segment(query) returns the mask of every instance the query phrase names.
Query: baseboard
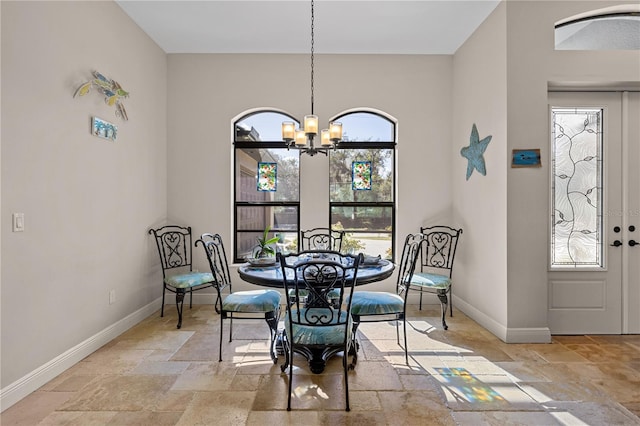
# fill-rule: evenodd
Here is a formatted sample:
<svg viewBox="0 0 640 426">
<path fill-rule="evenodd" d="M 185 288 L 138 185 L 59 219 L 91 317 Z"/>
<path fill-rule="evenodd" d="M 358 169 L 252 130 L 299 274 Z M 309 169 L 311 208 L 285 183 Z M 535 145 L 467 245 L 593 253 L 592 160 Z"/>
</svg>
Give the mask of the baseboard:
<svg viewBox="0 0 640 426">
<path fill-rule="evenodd" d="M 526 328 L 510 328 L 506 327 L 460 298 L 454 296 L 454 304 L 455 308 L 461 311 L 497 337 L 506 343 L 551 343 L 551 338 L 550 328 L 546 327 Z"/>
<path fill-rule="evenodd" d="M 0 390 L 0 403 L 1 411 L 5 410 L 65 371 L 101 347 L 157 311 L 162 300 L 159 298 L 106 328 L 26 375 Z"/>
<path fill-rule="evenodd" d="M 551 343 L 551 335 L 550 330 L 547 326 L 543 328 L 509 328 L 507 331 L 507 336 L 506 343 Z"/>
</svg>

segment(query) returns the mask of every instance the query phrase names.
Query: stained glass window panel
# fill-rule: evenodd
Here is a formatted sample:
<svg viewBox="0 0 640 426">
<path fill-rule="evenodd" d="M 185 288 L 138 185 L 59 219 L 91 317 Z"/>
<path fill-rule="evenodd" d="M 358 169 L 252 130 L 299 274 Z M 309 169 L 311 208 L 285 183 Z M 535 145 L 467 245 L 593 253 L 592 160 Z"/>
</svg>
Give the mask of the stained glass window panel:
<svg viewBox="0 0 640 426">
<path fill-rule="evenodd" d="M 258 165 L 257 190 L 267 192 L 276 192 L 277 172 L 277 163 L 271 163 L 260 162 Z"/>
<path fill-rule="evenodd" d="M 352 164 L 352 190 L 371 190 L 371 161 L 354 161 Z"/>
<path fill-rule="evenodd" d="M 348 202 L 393 202 L 394 173 L 393 164 L 393 149 L 340 149 L 330 152 L 330 199 L 331 203 Z M 371 162 L 370 177 L 371 191 L 354 191 L 353 172 L 353 162 Z"/>
<path fill-rule="evenodd" d="M 602 158 L 603 138 L 602 127 L 603 113 L 602 109 L 568 108 L 552 108 L 553 123 L 552 146 L 552 198 L 551 267 L 603 267 L 602 214 Z"/>
</svg>

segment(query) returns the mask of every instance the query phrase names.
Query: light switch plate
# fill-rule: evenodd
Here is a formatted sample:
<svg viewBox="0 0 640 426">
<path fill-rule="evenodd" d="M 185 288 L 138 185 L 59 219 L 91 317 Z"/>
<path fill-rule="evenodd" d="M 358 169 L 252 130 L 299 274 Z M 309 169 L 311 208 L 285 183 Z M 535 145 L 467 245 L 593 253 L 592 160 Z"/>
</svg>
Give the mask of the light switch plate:
<svg viewBox="0 0 640 426">
<path fill-rule="evenodd" d="M 12 218 L 13 216 L 13 232 L 23 232 L 25 227 L 24 222 L 24 213 L 13 213 Z"/>
</svg>

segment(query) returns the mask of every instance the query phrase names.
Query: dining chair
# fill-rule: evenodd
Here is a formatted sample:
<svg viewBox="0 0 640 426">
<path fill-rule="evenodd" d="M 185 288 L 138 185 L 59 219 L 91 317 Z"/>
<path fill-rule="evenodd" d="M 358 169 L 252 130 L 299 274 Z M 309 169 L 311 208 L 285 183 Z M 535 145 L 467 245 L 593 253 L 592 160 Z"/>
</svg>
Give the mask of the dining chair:
<svg viewBox="0 0 640 426">
<path fill-rule="evenodd" d="M 307 230 L 300 230 L 300 236 L 302 251 L 315 250 L 328 250 L 340 252 L 342 247 L 342 242 L 345 232 L 342 230 L 336 230 L 320 227 Z"/>
<path fill-rule="evenodd" d="M 334 230 L 327 228 L 318 227 L 312 229 L 300 231 L 300 238 L 302 251 L 330 251 L 341 252 L 342 242 L 344 235 L 344 231 L 340 230 Z M 304 298 L 304 292 L 301 292 L 300 296 Z"/>
<path fill-rule="evenodd" d="M 175 225 L 168 225 L 155 229 L 149 229 L 149 234 L 154 235 L 160 259 L 163 277 L 163 287 L 161 311 L 161 317 L 164 317 L 165 294 L 167 290 L 175 294 L 175 298 L 178 315 L 178 321 L 177 328 L 180 329 L 182 324 L 183 303 L 186 292 L 190 293 L 190 303 L 188 307 L 192 308 L 193 298 L 193 291 L 204 289 L 215 286 L 212 273 L 193 271 L 192 266 L 192 236 L 191 227 L 186 227 Z"/>
<path fill-rule="evenodd" d="M 405 361 L 409 365 L 406 326 L 406 311 L 409 288 L 421 248 L 424 242 L 423 235 L 419 234 L 410 234 L 406 236 L 401 259 L 397 267 L 398 271 L 396 283 L 395 292 L 369 291 L 355 291 L 353 295 L 351 314 L 354 322 L 353 333 L 355 337 L 358 326 L 364 322 L 384 322 L 395 321 L 397 342 L 400 346 L 399 327 L 399 321 L 403 322 Z M 357 361 L 357 352 L 353 363 Z"/>
<path fill-rule="evenodd" d="M 269 289 L 252 290 L 233 292 L 232 285 L 227 258 L 222 238 L 219 234 L 204 233 L 194 244 L 202 246 L 209 264 L 214 281 L 214 286 L 217 292 L 216 310 L 220 315 L 219 352 L 219 362 L 222 361 L 222 345 L 224 320 L 229 319 L 229 342 L 232 342 L 233 332 L 233 319 L 251 319 L 264 318 L 270 331 L 270 355 L 273 362 L 277 363 L 277 356 L 275 348 L 275 340 L 280 313 L 280 305 L 281 295 L 277 290 Z M 222 296 L 225 292 L 229 292 L 226 296 Z"/>
<path fill-rule="evenodd" d="M 348 370 L 351 366 L 348 362 L 349 355 L 354 355 L 356 350 L 354 336 L 352 332 L 351 302 L 353 290 L 357 282 L 358 269 L 363 258 L 362 254 L 355 256 L 336 253 L 332 255 L 322 255 L 316 252 L 302 252 L 298 254 L 277 254 L 281 268 L 287 303 L 287 308 L 282 335 L 285 360 L 281 368 L 284 373 L 288 367 L 288 395 L 287 410 L 291 411 L 291 399 L 293 392 L 293 375 L 294 353 L 303 354 L 309 361 L 309 366 L 312 372 L 321 372 L 324 368 L 324 364 L 332 355 L 342 352 L 343 356 L 342 361 L 344 381 L 346 411 L 350 411 L 348 380 Z M 303 290 L 308 293 L 304 299 L 298 295 Z M 296 297 L 291 300 L 292 292 Z"/>
<path fill-rule="evenodd" d="M 420 230 L 428 244 L 424 246 L 420 258 L 420 270 L 414 274 L 411 284 L 411 288 L 420 292 L 419 310 L 422 310 L 422 293 L 428 293 L 436 294 L 441 303 L 443 328 L 447 329 L 445 318 L 448 303 L 451 317 L 453 313 L 452 294 L 452 274 L 458 241 L 463 230 L 441 225 L 439 226 L 421 227 Z"/>
</svg>

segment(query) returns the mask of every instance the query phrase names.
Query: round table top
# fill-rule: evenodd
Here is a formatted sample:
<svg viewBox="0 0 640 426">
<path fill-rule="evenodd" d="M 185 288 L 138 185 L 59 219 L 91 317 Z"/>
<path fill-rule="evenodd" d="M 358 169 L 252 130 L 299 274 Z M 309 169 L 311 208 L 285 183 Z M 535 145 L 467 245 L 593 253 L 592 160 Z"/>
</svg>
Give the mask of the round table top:
<svg viewBox="0 0 640 426">
<path fill-rule="evenodd" d="M 268 266 L 253 266 L 247 262 L 238 267 L 238 273 L 241 279 L 250 283 L 266 287 L 283 288 L 283 281 L 281 268 L 279 264 Z M 356 285 L 361 285 L 383 280 L 391 276 L 395 267 L 393 263 L 387 260 L 382 259 L 373 265 L 364 264 L 359 266 L 357 281 Z"/>
</svg>

